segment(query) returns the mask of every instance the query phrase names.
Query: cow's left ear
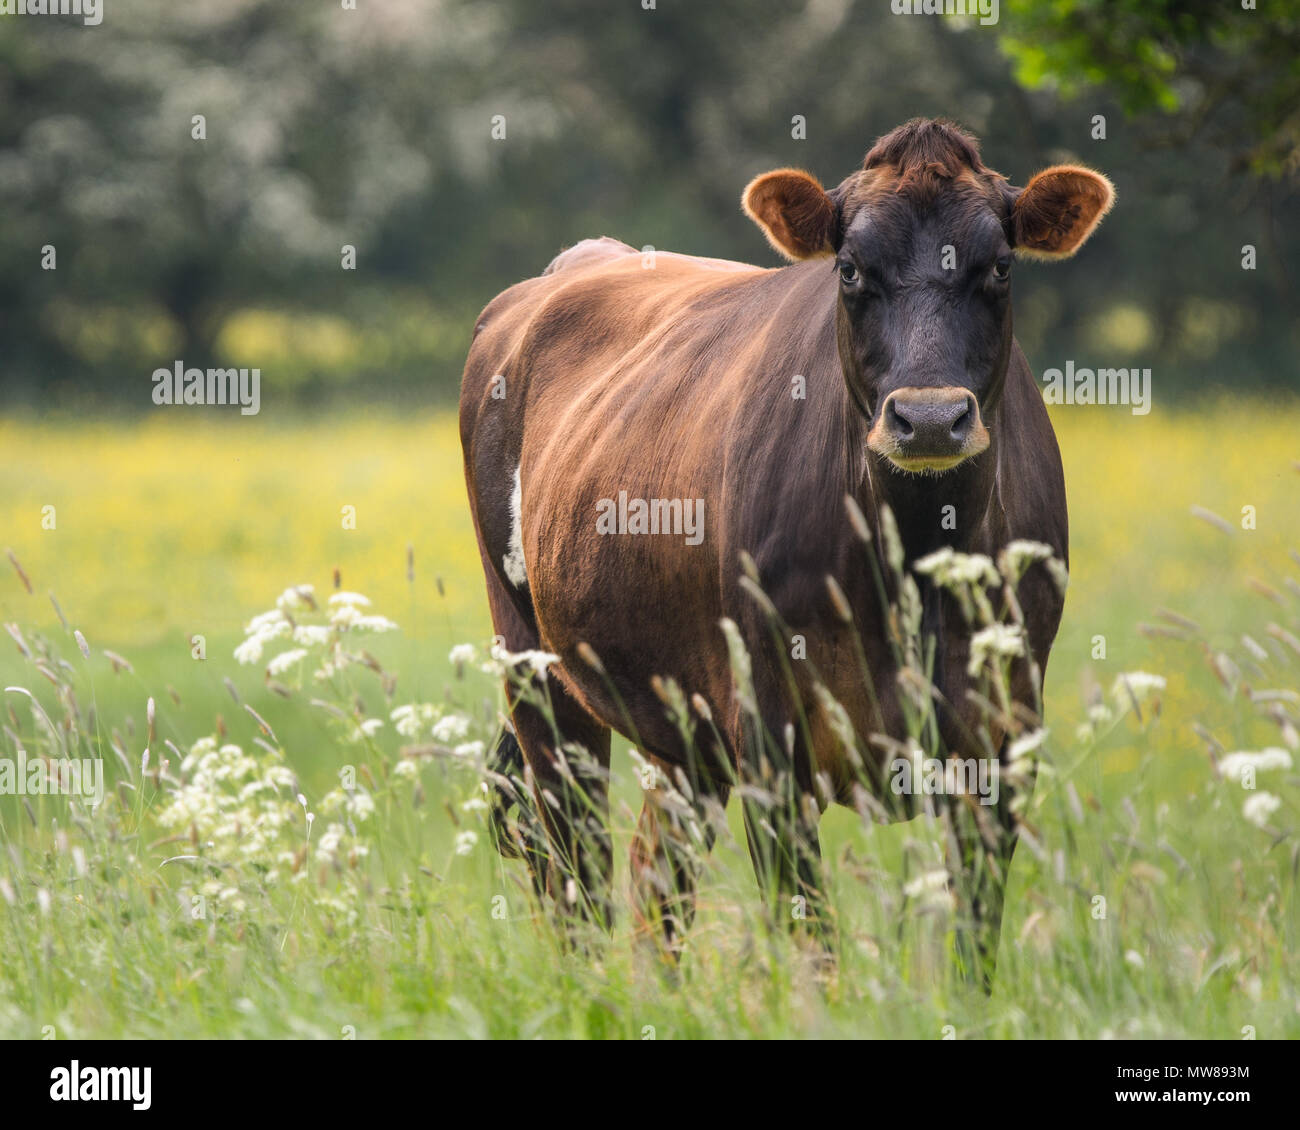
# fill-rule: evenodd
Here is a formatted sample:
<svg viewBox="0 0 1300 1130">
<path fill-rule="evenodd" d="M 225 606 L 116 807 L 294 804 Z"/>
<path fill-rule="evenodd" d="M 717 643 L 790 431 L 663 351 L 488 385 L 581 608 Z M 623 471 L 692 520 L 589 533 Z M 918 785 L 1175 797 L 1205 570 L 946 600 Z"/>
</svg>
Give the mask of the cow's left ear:
<svg viewBox="0 0 1300 1130">
<path fill-rule="evenodd" d="M 1087 239 L 1114 203 L 1115 193 L 1111 182 L 1101 174 L 1081 166 L 1063 165 L 1049 168 L 1035 175 L 1016 196 L 1011 214 L 1013 244 L 1018 254 L 1031 258 L 1057 259 L 1072 256 Z"/>
<path fill-rule="evenodd" d="M 797 260 L 834 254 L 839 221 L 837 205 L 813 176 L 800 170 L 785 168 L 766 173 L 752 180 L 742 195 L 742 209 L 764 232 L 774 249 L 787 258 Z"/>
</svg>

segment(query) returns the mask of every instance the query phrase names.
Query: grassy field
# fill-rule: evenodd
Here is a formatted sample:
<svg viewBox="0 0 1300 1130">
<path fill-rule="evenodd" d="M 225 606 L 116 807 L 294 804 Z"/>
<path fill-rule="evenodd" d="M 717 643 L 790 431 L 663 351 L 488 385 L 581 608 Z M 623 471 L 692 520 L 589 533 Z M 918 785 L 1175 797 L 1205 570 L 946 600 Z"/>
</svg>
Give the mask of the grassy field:
<svg viewBox="0 0 1300 1130">
<path fill-rule="evenodd" d="M 0 796 L 0 1036 L 578 1037 L 645 1038 L 827 1036 L 901 1037 L 1300 1036 L 1297 804 L 1300 626 L 1296 532 L 1300 407 L 1246 402 L 1172 416 L 1093 407 L 1055 411 L 1070 493 L 1073 575 L 1047 684 L 1048 766 L 1029 813 L 1034 840 L 1016 856 L 996 988 L 991 998 L 958 982 L 949 968 L 945 912 L 914 892 L 938 856 L 931 825 L 865 826 L 847 809 L 828 813 L 822 835 L 840 938 L 838 967 L 830 975 L 799 940 L 767 928 L 734 810 L 733 835 L 717 845 L 680 975 L 670 980 L 628 935 L 625 895 L 612 944 L 592 957 L 565 953 L 530 901 L 520 864 L 502 864 L 488 844 L 476 765 L 500 709 L 499 686 L 476 659 L 452 664 L 450 649 L 490 638 L 453 419 L 341 418 L 281 426 L 270 413 L 236 422 L 177 412 L 126 425 L 0 423 L 0 534 L 29 580 L 0 560 L 0 613 L 15 639 L 0 660 L 5 693 L 4 751 L 104 758 L 108 795 L 95 810 L 62 796 Z M 299 614 L 302 625 L 387 616 L 352 627 L 341 643 L 368 661 L 344 665 L 308 632 L 300 660 L 267 677 L 266 663 L 290 643 L 278 639 L 253 663 L 235 661 L 246 624 L 294 584 L 313 584 L 322 611 Z M 619 892 L 639 797 L 631 760 L 620 750 L 613 761 Z M 1251 790 L 1217 772 L 1210 752 L 1272 750 Z M 1110 693 L 1116 676 L 1137 670 L 1167 681 L 1136 710 Z M 411 760 L 398 750 L 433 738 L 456 753 Z M 327 601 L 338 569 L 343 592 L 365 593 L 373 605 Z M 1193 506 L 1221 515 L 1227 529 L 1192 513 Z"/>
</svg>

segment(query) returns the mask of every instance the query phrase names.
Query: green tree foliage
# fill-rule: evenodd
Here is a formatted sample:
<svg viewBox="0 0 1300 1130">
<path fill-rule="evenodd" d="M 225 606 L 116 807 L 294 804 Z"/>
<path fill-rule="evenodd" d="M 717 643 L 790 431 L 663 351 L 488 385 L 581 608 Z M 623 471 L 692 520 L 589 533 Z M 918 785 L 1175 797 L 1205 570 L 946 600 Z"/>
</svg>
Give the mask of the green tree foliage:
<svg viewBox="0 0 1300 1130">
<path fill-rule="evenodd" d="M 1300 179 L 1300 7 L 1282 0 L 1003 0 L 1002 45 L 1014 61 L 1015 78 L 1027 87 L 1055 89 L 1070 98 L 1094 89 L 1109 90 L 1130 114 L 1163 111 L 1152 123 L 1153 142 L 1186 145 L 1194 139 L 1228 150 L 1234 166 L 1264 177 Z"/>
</svg>

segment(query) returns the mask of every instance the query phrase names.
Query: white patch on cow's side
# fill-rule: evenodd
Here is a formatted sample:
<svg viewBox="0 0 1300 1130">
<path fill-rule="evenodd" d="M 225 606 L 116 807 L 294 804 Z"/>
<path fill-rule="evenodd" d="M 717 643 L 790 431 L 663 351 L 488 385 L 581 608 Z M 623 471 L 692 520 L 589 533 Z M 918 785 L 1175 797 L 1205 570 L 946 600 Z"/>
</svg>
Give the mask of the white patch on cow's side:
<svg viewBox="0 0 1300 1130">
<path fill-rule="evenodd" d="M 513 488 L 510 501 L 511 530 L 508 545 L 508 551 L 502 561 L 507 578 L 517 587 L 522 587 L 528 582 L 522 542 L 521 517 L 521 484 L 520 471 L 518 466 L 515 471 Z"/>
</svg>

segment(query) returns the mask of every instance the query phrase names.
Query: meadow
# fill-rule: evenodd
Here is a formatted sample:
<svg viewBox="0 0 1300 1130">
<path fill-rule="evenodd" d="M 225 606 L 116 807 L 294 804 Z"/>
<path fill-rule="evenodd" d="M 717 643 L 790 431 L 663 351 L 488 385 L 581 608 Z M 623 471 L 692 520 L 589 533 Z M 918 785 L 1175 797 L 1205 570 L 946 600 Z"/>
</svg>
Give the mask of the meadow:
<svg viewBox="0 0 1300 1130">
<path fill-rule="evenodd" d="M 490 630 L 451 413 L 231 419 L 173 409 L 134 422 L 0 420 L 0 549 L 0 614 L 13 641 L 0 657 L 5 720 L 1 753 L 103 758 L 109 787 L 96 809 L 64 796 L 0 796 L 0 1036 L 11 1037 L 729 1037 L 1131 1037 L 1294 1038 L 1300 1034 L 1300 915 L 1297 911 L 1300 689 L 1300 567 L 1296 537 L 1300 404 L 1241 400 L 1137 417 L 1120 407 L 1062 406 L 1052 411 L 1065 462 L 1071 517 L 1071 586 L 1047 681 L 1045 764 L 1013 870 L 996 987 L 989 998 L 952 974 L 944 904 L 926 896 L 939 842 L 929 821 L 878 827 L 838 808 L 822 824 L 839 958 L 830 972 L 803 941 L 767 924 L 732 803 L 732 833 L 716 846 L 681 969 L 670 977 L 630 934 L 622 892 L 612 942 L 585 954 L 567 951 L 532 902 L 521 864 L 498 860 L 487 839 L 479 769 L 502 703 L 488 654 Z M 640 787 L 624 744 L 613 759 L 616 890 L 623 892 Z M 279 601 L 308 632 L 249 646 L 245 628 Z M 1144 671 L 1144 696 L 1115 692 L 1118 676 Z"/>
</svg>

